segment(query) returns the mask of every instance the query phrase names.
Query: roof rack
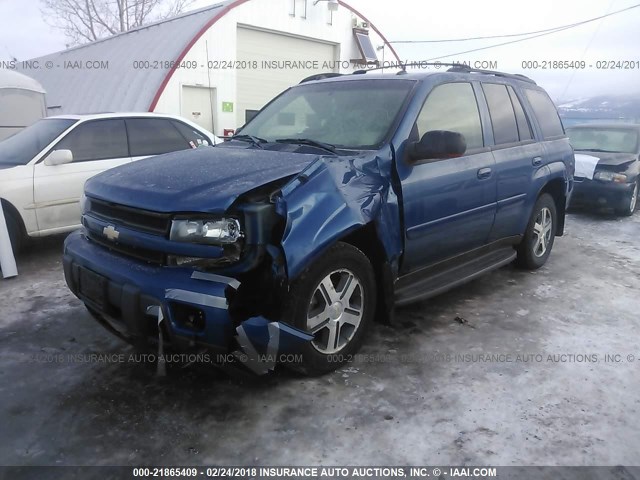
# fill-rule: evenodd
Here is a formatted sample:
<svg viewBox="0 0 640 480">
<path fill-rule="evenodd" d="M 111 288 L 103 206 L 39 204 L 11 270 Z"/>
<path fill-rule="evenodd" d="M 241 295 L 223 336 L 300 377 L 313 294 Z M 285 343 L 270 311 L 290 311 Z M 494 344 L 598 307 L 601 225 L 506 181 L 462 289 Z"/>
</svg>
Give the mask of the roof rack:
<svg viewBox="0 0 640 480">
<path fill-rule="evenodd" d="M 323 73 L 312 75 L 303 79 L 299 82 L 300 84 L 312 81 L 314 81 L 341 76 L 345 75 L 344 74 L 333 72 L 325 72 L 327 73 Z"/>
<path fill-rule="evenodd" d="M 524 75 L 520 74 L 513 74 L 497 71 L 472 68 L 464 64 L 457 64 L 447 70 L 449 72 L 477 73 L 492 75 L 497 77 L 510 78 L 523 81 L 537 85 L 535 81 L 528 77 Z"/>
<path fill-rule="evenodd" d="M 384 69 L 399 69 L 398 75 L 405 74 L 407 67 L 418 66 L 425 67 L 423 66 L 445 67 L 449 66 L 452 67 L 460 64 L 454 63 L 433 62 L 423 61 L 418 61 L 416 62 L 409 62 L 405 63 L 399 62 L 396 64 L 387 64 L 367 69 L 356 70 L 351 74 L 365 74 L 368 72 Z"/>
<path fill-rule="evenodd" d="M 419 62 L 398 63 L 398 65 L 391 65 L 379 66 L 368 69 L 363 69 L 352 72 L 352 75 L 361 75 L 370 72 L 383 69 L 391 69 L 396 68 L 400 70 L 396 75 L 402 75 L 407 74 L 407 67 L 416 66 L 433 66 L 438 68 L 443 67 L 450 67 L 446 72 L 457 73 L 479 73 L 498 77 L 515 79 L 537 85 L 535 81 L 525 75 L 519 74 L 512 74 L 498 71 L 472 68 L 463 63 L 426 62 Z M 339 73 L 328 72 L 310 76 L 302 80 L 300 83 L 347 75 Z"/>
</svg>

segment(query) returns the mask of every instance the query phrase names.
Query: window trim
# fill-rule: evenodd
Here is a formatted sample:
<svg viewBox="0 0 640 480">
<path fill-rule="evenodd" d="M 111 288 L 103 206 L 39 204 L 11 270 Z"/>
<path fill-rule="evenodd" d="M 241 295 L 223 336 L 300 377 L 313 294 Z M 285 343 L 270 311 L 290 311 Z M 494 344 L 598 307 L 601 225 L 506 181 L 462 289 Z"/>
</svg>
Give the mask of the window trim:
<svg viewBox="0 0 640 480">
<path fill-rule="evenodd" d="M 529 145 L 530 144 L 534 144 L 538 141 L 534 139 L 527 139 L 529 140 L 508 143 L 506 144 L 494 145 L 490 147 L 491 151 L 497 151 L 516 147 Z"/>
</svg>

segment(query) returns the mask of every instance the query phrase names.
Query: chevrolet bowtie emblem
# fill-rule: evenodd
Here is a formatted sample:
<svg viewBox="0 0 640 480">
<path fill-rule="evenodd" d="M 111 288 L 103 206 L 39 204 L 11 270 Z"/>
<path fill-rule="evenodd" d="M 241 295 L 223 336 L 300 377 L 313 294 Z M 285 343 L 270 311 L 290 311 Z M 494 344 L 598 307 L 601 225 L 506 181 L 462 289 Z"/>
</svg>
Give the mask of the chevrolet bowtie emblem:
<svg viewBox="0 0 640 480">
<path fill-rule="evenodd" d="M 103 234 L 111 241 L 116 241 L 119 237 L 120 233 L 113 226 L 109 225 L 103 229 Z"/>
</svg>

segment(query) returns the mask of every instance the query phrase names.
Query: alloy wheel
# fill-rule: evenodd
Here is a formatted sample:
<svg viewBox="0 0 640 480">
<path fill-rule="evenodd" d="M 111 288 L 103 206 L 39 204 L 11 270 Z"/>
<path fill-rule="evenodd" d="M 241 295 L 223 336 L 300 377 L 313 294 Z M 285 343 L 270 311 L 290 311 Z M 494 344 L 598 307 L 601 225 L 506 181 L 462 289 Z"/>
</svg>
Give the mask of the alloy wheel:
<svg viewBox="0 0 640 480">
<path fill-rule="evenodd" d="M 550 208 L 544 207 L 539 212 L 535 220 L 533 227 L 534 237 L 533 248 L 533 252 L 536 257 L 543 257 L 547 251 L 551 238 L 553 224 L 553 220 Z"/>
<path fill-rule="evenodd" d="M 635 211 L 637 202 L 638 194 L 638 182 L 636 182 L 630 201 L 629 210 L 632 214 Z"/>
<path fill-rule="evenodd" d="M 325 277 L 316 288 L 312 296 L 307 312 L 307 330 L 315 336 L 312 344 L 317 351 L 323 354 L 334 354 L 345 348 L 354 336 L 363 318 L 364 304 L 363 289 L 360 281 L 351 270 L 341 269 L 332 272 Z"/>
</svg>

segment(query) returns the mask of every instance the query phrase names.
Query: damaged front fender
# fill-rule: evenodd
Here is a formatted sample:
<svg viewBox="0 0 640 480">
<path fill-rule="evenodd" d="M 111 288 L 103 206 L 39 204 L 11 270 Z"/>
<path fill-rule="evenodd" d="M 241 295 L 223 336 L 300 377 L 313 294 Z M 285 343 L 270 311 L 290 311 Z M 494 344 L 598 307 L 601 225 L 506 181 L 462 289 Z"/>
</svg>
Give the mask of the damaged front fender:
<svg viewBox="0 0 640 480">
<path fill-rule="evenodd" d="M 320 157 L 304 171 L 285 186 L 276 201 L 278 214 L 286 218 L 286 226 L 281 244 L 284 253 L 289 280 L 296 278 L 304 269 L 320 257 L 322 253 L 334 243 L 369 224 L 373 224 L 377 238 L 385 253 L 385 260 L 396 273 L 402 246 L 399 209 L 396 195 L 392 187 L 390 168 L 392 155 L 390 149 L 386 152 L 368 153 L 346 159 L 342 157 Z"/>
</svg>

